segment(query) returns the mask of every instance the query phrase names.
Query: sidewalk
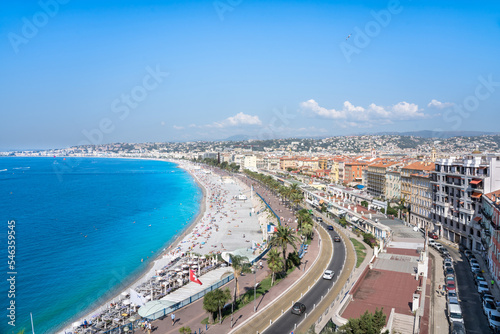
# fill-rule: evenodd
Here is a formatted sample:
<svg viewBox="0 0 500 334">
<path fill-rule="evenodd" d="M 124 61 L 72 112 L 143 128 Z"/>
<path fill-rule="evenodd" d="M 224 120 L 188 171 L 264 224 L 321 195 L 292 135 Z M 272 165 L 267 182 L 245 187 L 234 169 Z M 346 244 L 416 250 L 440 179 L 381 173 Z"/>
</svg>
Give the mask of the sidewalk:
<svg viewBox="0 0 500 334">
<path fill-rule="evenodd" d="M 432 293 L 431 294 L 430 313 L 431 317 L 430 322 L 430 333 L 437 334 L 449 332 L 449 324 L 446 316 L 447 300 L 445 295 L 442 290 L 438 290 L 441 285 L 441 289 L 445 283 L 445 278 L 443 270 L 443 259 L 437 251 L 429 247 L 429 257 L 432 262 L 431 272 L 432 278 L 431 289 Z"/>
</svg>

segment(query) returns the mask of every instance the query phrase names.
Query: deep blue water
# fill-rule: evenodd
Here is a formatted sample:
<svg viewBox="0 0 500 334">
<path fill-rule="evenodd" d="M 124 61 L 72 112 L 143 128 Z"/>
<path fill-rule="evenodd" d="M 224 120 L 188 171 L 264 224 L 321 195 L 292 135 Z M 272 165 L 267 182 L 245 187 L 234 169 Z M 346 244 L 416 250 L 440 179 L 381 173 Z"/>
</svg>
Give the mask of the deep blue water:
<svg viewBox="0 0 500 334">
<path fill-rule="evenodd" d="M 0 265 L 2 281 L 0 285 L 0 333 L 16 333 L 24 327 L 30 332 L 30 311 L 33 315 L 36 334 L 53 333 L 77 315 L 87 312 L 105 298 L 110 297 L 143 272 L 151 261 L 170 242 L 195 218 L 199 211 L 202 192 L 188 173 L 168 162 L 143 160 L 85 158 L 38 158 L 6 157 L 0 159 L 0 236 L 1 254 Z M 7 265 L 8 257 L 7 248 L 8 220 L 15 220 L 16 268 L 15 298 L 8 298 Z M 11 299 L 16 299 L 16 328 L 8 325 L 7 308 Z"/>
</svg>

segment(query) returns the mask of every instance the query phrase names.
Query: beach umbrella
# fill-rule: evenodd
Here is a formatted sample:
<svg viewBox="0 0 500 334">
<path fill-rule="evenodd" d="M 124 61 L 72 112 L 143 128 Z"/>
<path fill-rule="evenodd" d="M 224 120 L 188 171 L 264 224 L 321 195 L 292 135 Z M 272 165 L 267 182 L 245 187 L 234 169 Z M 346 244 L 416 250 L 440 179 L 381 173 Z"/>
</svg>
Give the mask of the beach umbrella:
<svg viewBox="0 0 500 334">
<path fill-rule="evenodd" d="M 126 305 L 130 305 L 131 303 L 132 302 L 128 299 L 127 299 L 123 301 L 123 304 Z"/>
<path fill-rule="evenodd" d="M 81 325 L 81 323 L 79 322 L 74 322 L 72 325 L 73 328 L 78 327 L 82 326 Z"/>
</svg>

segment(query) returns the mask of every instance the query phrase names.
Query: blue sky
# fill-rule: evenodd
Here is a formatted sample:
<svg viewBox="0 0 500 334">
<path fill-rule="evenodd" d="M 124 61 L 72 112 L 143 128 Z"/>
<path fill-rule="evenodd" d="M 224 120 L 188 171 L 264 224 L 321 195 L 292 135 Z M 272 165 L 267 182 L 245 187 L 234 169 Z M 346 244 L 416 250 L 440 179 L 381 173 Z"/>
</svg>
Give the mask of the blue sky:
<svg viewBox="0 0 500 334">
<path fill-rule="evenodd" d="M 471 130 L 500 131 L 500 4 L 495 1 L 249 1 L 245 0 L 199 1 L 118 1 L 44 0 L 38 1 L 5 1 L 0 4 L 0 96 L 1 100 L 0 149 L 53 148 L 89 143 L 213 140 L 243 134 L 256 138 L 338 135 L 384 131 L 430 130 Z"/>
</svg>

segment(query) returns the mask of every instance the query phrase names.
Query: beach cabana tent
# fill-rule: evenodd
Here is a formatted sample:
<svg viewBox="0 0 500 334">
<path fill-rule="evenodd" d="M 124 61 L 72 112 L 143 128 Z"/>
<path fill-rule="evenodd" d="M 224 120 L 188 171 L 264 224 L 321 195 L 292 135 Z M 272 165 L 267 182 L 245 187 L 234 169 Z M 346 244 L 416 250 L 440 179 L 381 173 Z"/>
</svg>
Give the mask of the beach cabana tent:
<svg viewBox="0 0 500 334">
<path fill-rule="evenodd" d="M 154 313 L 158 313 L 171 305 L 171 303 L 164 301 L 160 300 L 156 300 L 147 303 L 139 309 L 138 314 L 142 317 L 150 319 L 155 319 L 161 316 L 163 316 L 163 314 L 156 314 Z"/>
</svg>

